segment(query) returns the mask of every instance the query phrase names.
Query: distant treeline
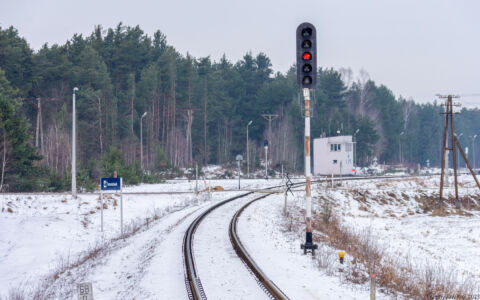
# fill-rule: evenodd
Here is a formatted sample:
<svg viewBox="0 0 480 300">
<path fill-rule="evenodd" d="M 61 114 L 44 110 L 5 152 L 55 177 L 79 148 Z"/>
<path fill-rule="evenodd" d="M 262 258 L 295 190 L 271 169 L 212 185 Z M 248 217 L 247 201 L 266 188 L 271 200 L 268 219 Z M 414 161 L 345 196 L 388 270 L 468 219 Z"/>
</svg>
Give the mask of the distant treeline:
<svg viewBox="0 0 480 300">
<path fill-rule="evenodd" d="M 144 181 L 153 182 L 182 167 L 190 167 L 197 161 L 200 165 L 232 163 L 237 154 L 246 154 L 246 125 L 252 119 L 249 129 L 251 167 L 259 165 L 263 155 L 263 141 L 268 135 L 268 123 L 262 118 L 261 113 L 279 114 L 272 124 L 270 147 L 273 166 L 283 164 L 291 172 L 303 169 L 303 103 L 297 87 L 294 66 L 285 74 L 272 72 L 270 59 L 263 53 L 248 53 L 234 64 L 224 56 L 217 62 L 208 57 L 196 58 L 178 53 L 160 30 L 149 37 L 139 26 L 131 27 L 120 24 L 114 28 L 105 29 L 97 25 L 90 36 L 75 35 L 63 45 L 46 45 L 34 52 L 14 27 L 0 30 L 0 191 L 31 190 L 67 190 L 70 183 L 72 88 L 77 87 L 77 124 L 78 182 L 85 188 L 93 188 L 99 177 L 117 170 L 129 183 Z M 368 165 L 376 156 L 380 162 L 393 163 L 401 162 L 425 165 L 427 159 L 434 165 L 439 165 L 443 124 L 442 107 L 436 104 L 416 104 L 411 100 L 396 97 L 387 87 L 375 84 L 364 71 L 356 78 L 349 69 L 336 70 L 320 68 L 318 72 L 318 85 L 314 93 L 312 137 L 354 133 L 357 129 L 357 161 L 359 165 Z M 480 133 L 480 110 L 464 110 L 456 119 L 456 131 L 462 133 L 461 144 L 471 146 L 469 136 Z M 143 163 L 140 163 L 140 119 L 146 111 L 143 121 Z"/>
</svg>

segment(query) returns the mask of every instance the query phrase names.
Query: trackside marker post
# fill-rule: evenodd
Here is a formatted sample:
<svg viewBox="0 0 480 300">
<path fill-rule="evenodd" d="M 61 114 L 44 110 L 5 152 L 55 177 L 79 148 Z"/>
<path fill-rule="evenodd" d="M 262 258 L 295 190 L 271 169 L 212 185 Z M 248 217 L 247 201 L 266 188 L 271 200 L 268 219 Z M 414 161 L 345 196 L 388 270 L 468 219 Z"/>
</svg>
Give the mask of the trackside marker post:
<svg viewBox="0 0 480 300">
<path fill-rule="evenodd" d="M 93 294 L 92 283 L 80 283 L 78 284 L 77 285 L 77 290 L 78 300 L 93 300 Z"/>
<path fill-rule="evenodd" d="M 370 300 L 375 300 L 376 298 L 376 274 L 372 273 L 374 274 L 371 274 L 370 289 Z"/>
</svg>

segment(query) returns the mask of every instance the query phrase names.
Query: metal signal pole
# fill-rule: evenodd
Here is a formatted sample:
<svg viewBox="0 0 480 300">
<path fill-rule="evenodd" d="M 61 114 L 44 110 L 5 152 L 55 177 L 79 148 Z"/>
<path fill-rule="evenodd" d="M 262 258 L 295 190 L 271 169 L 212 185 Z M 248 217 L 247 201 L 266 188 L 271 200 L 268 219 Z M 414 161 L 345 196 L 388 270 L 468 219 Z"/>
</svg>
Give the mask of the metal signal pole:
<svg viewBox="0 0 480 300">
<path fill-rule="evenodd" d="M 305 197 L 306 201 L 306 241 L 304 245 L 302 245 L 302 249 L 304 249 L 304 254 L 310 249 L 314 255 L 314 250 L 318 247 L 313 243 L 312 228 L 312 218 L 311 183 L 311 167 L 310 144 L 310 90 L 307 88 L 303 88 L 303 94 L 305 102 L 305 132 L 304 143 L 305 159 L 306 193 Z"/>
</svg>

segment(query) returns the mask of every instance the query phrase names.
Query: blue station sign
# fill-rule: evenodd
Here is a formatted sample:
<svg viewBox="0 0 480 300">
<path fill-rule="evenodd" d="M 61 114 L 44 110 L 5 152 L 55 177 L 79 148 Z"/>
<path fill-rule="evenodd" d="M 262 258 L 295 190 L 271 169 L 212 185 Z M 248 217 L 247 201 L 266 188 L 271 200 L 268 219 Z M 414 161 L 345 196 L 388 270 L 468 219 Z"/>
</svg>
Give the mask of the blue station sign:
<svg viewBox="0 0 480 300">
<path fill-rule="evenodd" d="M 120 178 L 101 178 L 100 182 L 101 190 L 120 190 L 121 188 Z"/>
</svg>

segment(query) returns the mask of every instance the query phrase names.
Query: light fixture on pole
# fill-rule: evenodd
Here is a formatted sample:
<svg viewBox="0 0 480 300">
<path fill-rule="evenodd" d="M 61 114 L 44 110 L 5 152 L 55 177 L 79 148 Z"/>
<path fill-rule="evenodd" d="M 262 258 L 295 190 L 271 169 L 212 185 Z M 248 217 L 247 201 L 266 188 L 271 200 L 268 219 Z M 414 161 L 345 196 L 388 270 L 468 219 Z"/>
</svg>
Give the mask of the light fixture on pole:
<svg viewBox="0 0 480 300">
<path fill-rule="evenodd" d="M 140 130 L 141 148 L 140 146 L 141 154 L 140 152 L 141 156 L 141 168 L 143 171 L 143 122 L 142 122 L 144 117 L 147 115 L 147 112 L 143 112 L 145 113 L 141 116 L 140 128 Z"/>
<path fill-rule="evenodd" d="M 72 102 L 72 171 L 71 188 L 72 192 L 72 196 L 73 198 L 77 198 L 76 180 L 76 96 L 75 92 L 78 91 L 78 87 L 74 87 L 73 89 Z"/>
<path fill-rule="evenodd" d="M 249 140 L 248 127 L 252 124 L 253 120 L 249 121 L 246 127 L 247 128 L 246 133 L 246 143 L 247 161 L 247 178 L 250 178 L 249 167 Z"/>
</svg>

